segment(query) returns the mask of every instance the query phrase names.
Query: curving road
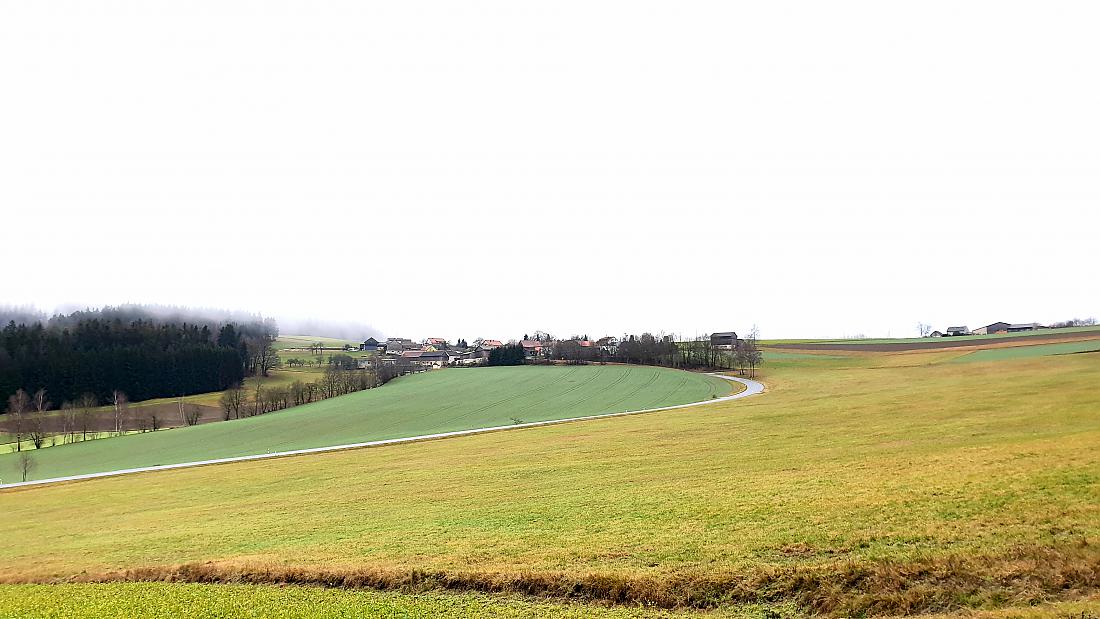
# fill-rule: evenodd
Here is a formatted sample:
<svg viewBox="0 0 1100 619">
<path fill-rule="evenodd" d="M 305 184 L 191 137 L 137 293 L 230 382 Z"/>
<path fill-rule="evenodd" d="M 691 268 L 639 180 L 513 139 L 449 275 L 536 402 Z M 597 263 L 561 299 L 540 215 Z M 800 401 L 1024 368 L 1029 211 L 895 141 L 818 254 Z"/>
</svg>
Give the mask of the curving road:
<svg viewBox="0 0 1100 619">
<path fill-rule="evenodd" d="M 718 398 L 692 403 L 663 407 L 598 415 L 472 429 L 416 436 L 279 452 L 143 467 L 4 484 L 0 485 L 2 489 L 115 476 L 136 473 L 236 462 L 369 447 L 374 447 L 499 431 L 535 427 L 582 421 L 679 409 L 744 398 L 762 393 L 765 385 L 757 381 L 728 376 L 711 372 L 709 375 L 742 384 L 747 388 L 738 393 Z"/>
</svg>

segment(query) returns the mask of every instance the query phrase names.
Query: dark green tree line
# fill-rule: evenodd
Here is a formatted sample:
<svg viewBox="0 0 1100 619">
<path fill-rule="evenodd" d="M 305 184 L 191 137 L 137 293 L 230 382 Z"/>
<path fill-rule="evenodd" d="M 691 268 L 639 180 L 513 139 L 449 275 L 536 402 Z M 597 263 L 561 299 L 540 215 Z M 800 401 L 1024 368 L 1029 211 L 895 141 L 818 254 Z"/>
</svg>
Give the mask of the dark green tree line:
<svg viewBox="0 0 1100 619">
<path fill-rule="evenodd" d="M 142 317 L 127 322 L 119 314 L 105 319 L 95 312 L 85 311 L 48 321 L 18 324 L 13 320 L 0 330 L 0 401 L 5 401 L 20 388 L 31 394 L 43 388 L 57 401 L 75 401 L 84 394 L 91 394 L 105 402 L 115 390 L 125 392 L 135 401 L 158 397 L 175 396 L 221 390 L 242 380 L 254 365 L 251 355 L 257 341 L 272 339 L 270 326 L 260 323 L 243 325 L 233 324 L 168 323 Z"/>
</svg>

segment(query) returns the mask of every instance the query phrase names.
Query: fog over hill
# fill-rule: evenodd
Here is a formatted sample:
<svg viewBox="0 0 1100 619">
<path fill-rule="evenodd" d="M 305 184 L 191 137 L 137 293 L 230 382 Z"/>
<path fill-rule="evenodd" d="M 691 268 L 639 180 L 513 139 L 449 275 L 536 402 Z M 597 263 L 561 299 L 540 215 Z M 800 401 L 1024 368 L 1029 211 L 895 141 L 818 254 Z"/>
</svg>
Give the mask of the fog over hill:
<svg viewBox="0 0 1100 619">
<path fill-rule="evenodd" d="M 381 331 L 364 322 L 323 320 L 314 318 L 274 317 L 252 312 L 219 308 L 178 306 L 147 304 L 123 304 L 115 306 L 91 307 L 74 304 L 65 304 L 57 307 L 48 312 L 31 305 L 0 305 L 0 327 L 9 323 L 24 324 L 40 323 L 51 326 L 63 328 L 75 323 L 93 313 L 102 319 L 117 319 L 127 322 L 139 320 L 168 323 L 192 323 L 218 325 L 230 322 L 239 323 L 263 323 L 274 333 L 312 335 L 342 339 L 356 340 L 381 336 Z"/>
<path fill-rule="evenodd" d="M 381 338 L 383 334 L 380 330 L 365 322 L 349 321 L 342 321 L 308 318 L 303 319 L 280 317 L 277 321 L 281 333 L 288 334 L 313 335 L 339 339 L 356 340 L 364 340 L 370 337 Z"/>
</svg>

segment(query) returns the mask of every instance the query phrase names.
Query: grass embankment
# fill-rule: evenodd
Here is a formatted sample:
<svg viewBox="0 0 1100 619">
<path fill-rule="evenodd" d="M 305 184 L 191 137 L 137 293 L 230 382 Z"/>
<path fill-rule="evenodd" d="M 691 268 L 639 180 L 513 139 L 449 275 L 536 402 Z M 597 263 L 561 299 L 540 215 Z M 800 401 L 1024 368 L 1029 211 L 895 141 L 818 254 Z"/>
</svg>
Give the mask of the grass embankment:
<svg viewBox="0 0 1100 619">
<path fill-rule="evenodd" d="M 606 366 L 547 366 L 447 369 L 402 377 L 385 386 L 268 414 L 222 423 L 59 446 L 34 452 L 37 466 L 31 478 L 36 479 L 343 444 L 642 409 L 704 400 L 729 393 L 730 384 L 720 378 L 661 368 L 610 365 Z M 16 454 L 0 455 L 0 469 L 9 476 L 16 473 Z"/>
<path fill-rule="evenodd" d="M 0 494 L 0 539 L 34 539 L 34 543 L 0 545 L 0 579 L 113 578 L 336 584 L 420 591 L 427 588 L 526 593 L 669 606 L 738 608 L 744 603 L 823 614 L 896 614 L 1077 600 L 1100 591 L 1100 354 L 1084 354 L 965 364 L 934 363 L 940 355 L 920 353 L 775 360 L 767 370 L 768 395 L 688 410 L 374 449 L 226 465 L 8 491 Z"/>
</svg>

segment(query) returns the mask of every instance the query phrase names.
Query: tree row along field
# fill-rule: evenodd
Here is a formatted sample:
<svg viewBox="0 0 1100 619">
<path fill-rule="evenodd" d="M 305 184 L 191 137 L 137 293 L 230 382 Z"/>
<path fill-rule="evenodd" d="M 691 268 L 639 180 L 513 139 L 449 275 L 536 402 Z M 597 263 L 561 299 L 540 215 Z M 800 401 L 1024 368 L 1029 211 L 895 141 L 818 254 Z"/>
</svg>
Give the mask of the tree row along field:
<svg viewBox="0 0 1100 619">
<path fill-rule="evenodd" d="M 348 584 L 352 586 L 465 588 L 669 606 L 728 608 L 740 604 L 839 615 L 880 615 L 1071 602 L 1099 593 L 1100 550 L 1100 354 L 1091 353 L 960 364 L 927 362 L 938 353 L 780 357 L 764 366 L 768 395 L 691 409 L 403 445 L 127 476 L 0 492 L 0 537 L 35 541 L 0 546 L 0 579 L 161 578 Z M 412 379 L 463 374 L 450 370 L 398 380 L 377 393 L 417 384 Z"/>
<path fill-rule="evenodd" d="M 406 376 L 385 386 L 295 407 L 284 411 L 226 422 L 63 445 L 31 452 L 35 462 L 29 480 L 201 460 L 250 455 L 522 423 L 610 413 L 695 402 L 729 394 L 729 383 L 711 376 L 663 368 L 607 365 L 603 366 L 554 366 L 452 369 Z M 17 479 L 17 453 L 0 455 L 0 470 L 9 479 Z"/>
</svg>

